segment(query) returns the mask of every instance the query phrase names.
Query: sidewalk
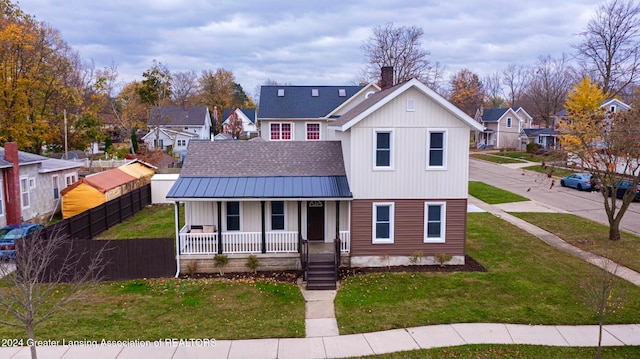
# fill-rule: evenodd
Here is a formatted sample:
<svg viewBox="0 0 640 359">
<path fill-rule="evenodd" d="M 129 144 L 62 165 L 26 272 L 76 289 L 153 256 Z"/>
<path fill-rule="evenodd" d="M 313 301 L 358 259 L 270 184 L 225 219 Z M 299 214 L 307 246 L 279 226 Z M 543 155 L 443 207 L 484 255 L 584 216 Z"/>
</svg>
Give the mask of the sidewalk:
<svg viewBox="0 0 640 359">
<path fill-rule="evenodd" d="M 598 326 L 538 326 L 507 324 L 469 323 L 463 324 L 437 325 L 340 336 L 330 336 L 311 338 L 295 338 L 216 341 L 214 345 L 193 344 L 175 345 L 161 343 L 145 343 L 135 346 L 114 345 L 78 346 L 46 346 L 37 348 L 40 359 L 122 359 L 137 358 L 178 359 L 221 358 L 228 359 L 239 358 L 292 359 L 315 358 L 339 358 L 370 355 L 420 349 L 455 346 L 470 344 L 524 344 L 558 346 L 597 346 Z M 608 325 L 604 327 L 603 338 L 603 346 L 640 345 L 640 324 Z M 30 358 L 29 347 L 9 348 L 0 348 L 0 358 Z"/>
</svg>

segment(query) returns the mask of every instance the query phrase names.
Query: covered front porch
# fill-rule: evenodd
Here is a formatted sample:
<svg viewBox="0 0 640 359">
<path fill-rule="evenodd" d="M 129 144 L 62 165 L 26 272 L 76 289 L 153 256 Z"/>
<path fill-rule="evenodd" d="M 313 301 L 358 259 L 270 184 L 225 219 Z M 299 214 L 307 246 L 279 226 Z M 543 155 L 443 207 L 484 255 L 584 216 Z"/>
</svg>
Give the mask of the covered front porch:
<svg viewBox="0 0 640 359">
<path fill-rule="evenodd" d="M 303 200 L 281 200 L 277 198 L 258 199 L 207 201 L 184 201 L 185 224 L 178 224 L 180 206 L 176 203 L 176 227 L 178 252 L 180 256 L 200 255 L 233 254 L 303 253 L 303 243 L 334 243 L 341 253 L 350 253 L 350 231 L 349 227 L 350 209 L 350 201 L 343 199 L 316 198 Z"/>
</svg>

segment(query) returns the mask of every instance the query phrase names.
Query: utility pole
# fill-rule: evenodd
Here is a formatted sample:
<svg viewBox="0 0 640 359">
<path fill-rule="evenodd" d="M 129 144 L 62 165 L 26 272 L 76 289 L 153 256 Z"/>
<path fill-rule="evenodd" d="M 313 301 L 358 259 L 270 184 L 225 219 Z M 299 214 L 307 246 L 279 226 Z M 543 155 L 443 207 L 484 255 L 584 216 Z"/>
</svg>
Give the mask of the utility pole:
<svg viewBox="0 0 640 359">
<path fill-rule="evenodd" d="M 67 130 L 67 124 L 66 109 L 63 110 L 64 124 L 64 142 L 65 156 L 65 160 L 68 160 L 68 149 Z"/>
</svg>

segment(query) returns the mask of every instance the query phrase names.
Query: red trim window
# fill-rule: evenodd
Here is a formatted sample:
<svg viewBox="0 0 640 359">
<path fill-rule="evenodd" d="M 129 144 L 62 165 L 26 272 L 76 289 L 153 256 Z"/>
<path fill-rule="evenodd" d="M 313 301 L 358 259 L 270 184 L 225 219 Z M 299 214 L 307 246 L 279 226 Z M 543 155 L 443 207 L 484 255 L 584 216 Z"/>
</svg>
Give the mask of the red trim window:
<svg viewBox="0 0 640 359">
<path fill-rule="evenodd" d="M 309 140 L 320 140 L 320 124 L 318 123 L 311 123 L 307 124 L 307 132 L 306 139 Z"/>
<path fill-rule="evenodd" d="M 285 140 L 291 140 L 291 123 L 272 123 L 270 126 L 270 138 L 272 141 Z"/>
</svg>

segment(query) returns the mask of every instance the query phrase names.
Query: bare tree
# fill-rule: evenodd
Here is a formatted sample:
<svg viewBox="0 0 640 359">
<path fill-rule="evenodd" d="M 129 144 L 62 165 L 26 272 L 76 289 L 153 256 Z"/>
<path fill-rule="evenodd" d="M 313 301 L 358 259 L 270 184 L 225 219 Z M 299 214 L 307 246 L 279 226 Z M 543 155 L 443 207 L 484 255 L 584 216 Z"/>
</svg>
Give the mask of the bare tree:
<svg viewBox="0 0 640 359">
<path fill-rule="evenodd" d="M 193 69 L 188 71 L 180 72 L 176 72 L 172 74 L 172 96 L 173 102 L 177 105 L 181 105 L 188 101 L 192 98 L 198 94 L 198 75 Z"/>
<path fill-rule="evenodd" d="M 100 280 L 105 266 L 105 247 L 92 255 L 86 252 L 78 253 L 73 249 L 73 242 L 66 236 L 54 231 L 47 239 L 44 229 L 16 242 L 17 252 L 14 262 L 3 262 L 0 266 L 0 275 L 10 277 L 10 284 L 0 291 L 0 307 L 11 316 L 0 317 L 0 323 L 26 330 L 29 339 L 26 344 L 30 346 L 31 358 L 37 358 L 35 328 L 72 302 L 78 300 Z M 55 262 L 57 268 L 51 268 Z"/>
<path fill-rule="evenodd" d="M 585 31 L 579 34 L 583 41 L 573 46 L 577 52 L 576 56 L 583 61 L 592 78 L 600 82 L 603 90 L 607 96 L 612 97 L 621 93 L 637 79 L 640 67 L 640 6 L 635 0 L 612 0 L 600 5 L 594 18 L 590 20 Z"/>
<path fill-rule="evenodd" d="M 597 358 L 601 358 L 602 346 L 602 338 L 603 326 L 610 315 L 622 307 L 625 297 L 624 293 L 616 286 L 615 278 L 619 267 L 617 263 L 611 261 L 603 258 L 598 266 L 593 266 L 591 272 L 583 280 L 582 286 L 584 303 L 594 312 L 598 319 L 599 330 L 597 352 Z"/>
<path fill-rule="evenodd" d="M 532 108 L 532 115 L 538 118 L 545 123 L 548 127 L 552 125 L 551 116 L 563 109 L 565 99 L 574 81 L 573 69 L 570 65 L 566 55 L 555 59 L 548 55 L 539 57 L 537 62 L 531 72 L 531 79 L 525 96 L 527 100 L 528 108 Z"/>
<path fill-rule="evenodd" d="M 511 64 L 502 72 L 502 82 L 507 89 L 507 100 L 511 107 L 517 108 L 522 106 L 522 98 L 530 78 L 530 71 L 525 65 Z"/>
<path fill-rule="evenodd" d="M 487 99 L 486 100 L 486 106 L 492 108 L 498 108 L 503 105 L 505 105 L 505 101 L 501 96 L 502 92 L 502 88 L 500 76 L 499 72 L 494 72 L 487 75 L 483 78 L 482 82 Z"/>
<path fill-rule="evenodd" d="M 363 70 L 363 75 L 367 82 L 378 81 L 380 74 L 380 69 L 387 66 L 394 67 L 394 84 L 403 82 L 415 77 L 425 83 L 434 81 L 442 73 L 439 66 L 433 66 L 429 60 L 430 52 L 422 48 L 422 38 L 425 32 L 420 28 L 415 26 L 407 27 L 394 27 L 393 23 L 388 23 L 383 26 L 377 26 L 373 28 L 373 35 L 363 43 L 362 47 L 365 57 L 366 64 Z"/>
</svg>

